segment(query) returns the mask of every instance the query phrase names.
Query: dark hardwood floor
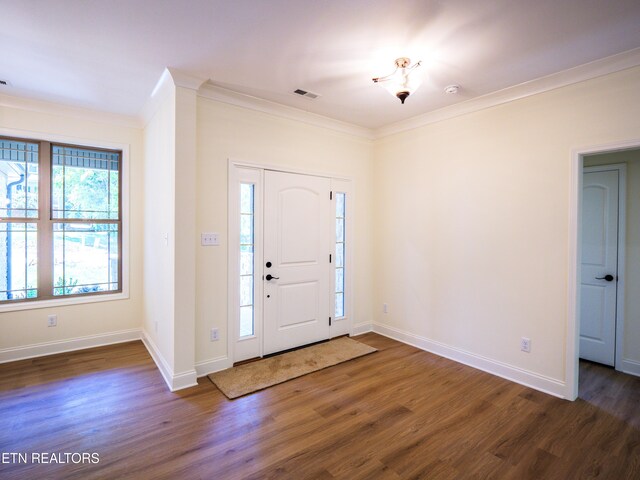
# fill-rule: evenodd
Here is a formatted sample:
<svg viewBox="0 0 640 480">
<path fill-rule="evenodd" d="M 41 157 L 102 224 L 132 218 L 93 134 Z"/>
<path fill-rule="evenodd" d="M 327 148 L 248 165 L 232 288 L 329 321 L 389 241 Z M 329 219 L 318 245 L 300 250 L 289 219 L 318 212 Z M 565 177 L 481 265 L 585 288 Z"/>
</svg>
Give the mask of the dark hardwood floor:
<svg viewBox="0 0 640 480">
<path fill-rule="evenodd" d="M 233 401 L 227 400 L 207 378 L 199 379 L 199 386 L 171 394 L 140 341 L 0 365 L 0 452 L 6 462 L 8 453 L 27 453 L 28 463 L 0 463 L 0 479 L 290 479 L 387 479 L 410 478 L 447 479 L 640 479 L 640 379 L 591 363 L 582 363 L 580 400 L 567 402 L 377 335 L 367 334 L 357 339 L 378 348 L 379 352 L 332 367 Z M 32 453 L 98 453 L 100 463 L 30 463 Z"/>
</svg>

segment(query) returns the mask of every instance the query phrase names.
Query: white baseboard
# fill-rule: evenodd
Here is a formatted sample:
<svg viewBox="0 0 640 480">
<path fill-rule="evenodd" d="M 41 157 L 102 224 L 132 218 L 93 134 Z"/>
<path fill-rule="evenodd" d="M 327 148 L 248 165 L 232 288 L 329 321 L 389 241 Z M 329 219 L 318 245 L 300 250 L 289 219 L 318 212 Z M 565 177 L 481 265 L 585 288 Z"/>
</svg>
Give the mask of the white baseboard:
<svg viewBox="0 0 640 480">
<path fill-rule="evenodd" d="M 125 330 L 100 334 L 78 337 L 70 339 L 46 342 L 11 348 L 0 349 L 0 363 L 3 363 L 56 354 L 72 351 L 132 341 L 141 339 L 141 329 L 130 329 Z"/>
<path fill-rule="evenodd" d="M 568 389 L 565 382 L 538 374 L 527 370 L 472 353 L 398 329 L 380 324 L 373 324 L 373 331 L 382 335 L 449 359 L 509 380 L 561 398 L 567 398 Z"/>
<path fill-rule="evenodd" d="M 154 361 L 167 385 L 172 392 L 197 385 L 197 378 L 195 370 L 175 374 L 170 366 L 165 359 L 156 345 L 148 334 L 143 329 L 141 336 L 141 338 L 150 355 Z"/>
<path fill-rule="evenodd" d="M 630 374 L 636 376 L 640 376 L 640 362 L 628 359 L 622 359 L 622 368 L 620 369 L 623 373 Z"/>
<path fill-rule="evenodd" d="M 143 330 L 142 333 L 141 338 L 150 355 L 154 361 L 165 381 L 171 390 L 172 383 L 171 380 L 173 376 L 172 370 L 149 335 Z"/>
<path fill-rule="evenodd" d="M 373 328 L 371 323 L 361 323 L 353 325 L 351 336 L 355 336 L 359 335 L 373 331 L 372 327 Z"/>
<path fill-rule="evenodd" d="M 191 370 L 176 374 L 173 374 L 170 389 L 173 392 L 198 385 L 197 378 L 197 374 L 194 368 Z"/>
<path fill-rule="evenodd" d="M 203 377 L 211 373 L 219 371 L 224 370 L 233 366 L 232 360 L 226 356 L 224 356 L 196 363 L 195 368 L 198 378 Z"/>
</svg>

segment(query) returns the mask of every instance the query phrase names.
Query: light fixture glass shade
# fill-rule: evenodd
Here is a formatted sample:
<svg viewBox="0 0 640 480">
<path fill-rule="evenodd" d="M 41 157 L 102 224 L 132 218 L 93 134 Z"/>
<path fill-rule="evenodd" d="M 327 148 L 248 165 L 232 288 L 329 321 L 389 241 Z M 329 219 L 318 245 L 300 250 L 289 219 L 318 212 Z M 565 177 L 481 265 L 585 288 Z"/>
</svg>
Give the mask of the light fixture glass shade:
<svg viewBox="0 0 640 480">
<path fill-rule="evenodd" d="M 414 93 L 422 82 L 415 76 L 410 76 L 407 68 L 398 68 L 388 81 L 382 82 L 382 86 L 394 96 L 396 96 L 399 91 L 406 91 L 410 93 Z"/>
<path fill-rule="evenodd" d="M 380 83 L 389 93 L 398 98 L 404 103 L 404 100 L 420 86 L 422 80 L 417 76 L 411 74 L 415 68 L 419 66 L 422 62 L 418 62 L 411 67 L 409 58 L 400 58 L 396 60 L 396 70 L 391 74 L 385 77 L 375 78 L 372 80 L 376 83 Z"/>
</svg>

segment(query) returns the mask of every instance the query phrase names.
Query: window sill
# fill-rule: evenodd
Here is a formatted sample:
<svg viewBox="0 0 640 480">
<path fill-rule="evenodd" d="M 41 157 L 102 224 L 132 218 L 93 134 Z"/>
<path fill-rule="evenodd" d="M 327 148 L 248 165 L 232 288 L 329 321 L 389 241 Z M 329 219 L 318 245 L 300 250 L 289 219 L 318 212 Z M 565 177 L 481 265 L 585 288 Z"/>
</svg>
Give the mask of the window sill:
<svg viewBox="0 0 640 480">
<path fill-rule="evenodd" d="M 123 300 L 129 299 L 129 292 L 120 292 L 120 293 L 97 295 L 90 296 L 44 300 L 39 300 L 20 302 L 0 305 L 0 314 L 8 312 L 39 309 L 60 307 L 84 304 Z"/>
</svg>

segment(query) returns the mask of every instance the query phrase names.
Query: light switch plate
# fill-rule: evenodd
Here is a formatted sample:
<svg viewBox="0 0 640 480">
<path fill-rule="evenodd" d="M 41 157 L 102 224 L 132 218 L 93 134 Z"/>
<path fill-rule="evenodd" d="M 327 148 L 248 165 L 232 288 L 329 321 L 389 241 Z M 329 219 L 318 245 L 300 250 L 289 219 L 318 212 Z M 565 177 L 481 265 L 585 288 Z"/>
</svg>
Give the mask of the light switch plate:
<svg viewBox="0 0 640 480">
<path fill-rule="evenodd" d="M 220 245 L 219 238 L 219 234 L 217 233 L 201 233 L 201 245 L 204 246 L 218 246 Z"/>
</svg>

